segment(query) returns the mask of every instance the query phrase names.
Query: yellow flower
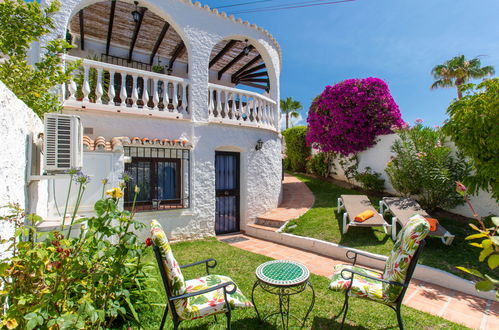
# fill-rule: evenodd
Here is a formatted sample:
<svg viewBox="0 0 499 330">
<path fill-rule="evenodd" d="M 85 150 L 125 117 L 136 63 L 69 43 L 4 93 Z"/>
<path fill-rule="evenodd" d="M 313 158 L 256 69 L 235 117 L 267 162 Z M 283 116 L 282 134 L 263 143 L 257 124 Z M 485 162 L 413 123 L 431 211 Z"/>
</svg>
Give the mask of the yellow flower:
<svg viewBox="0 0 499 330">
<path fill-rule="evenodd" d="M 8 319 L 3 321 L 3 325 L 4 325 L 9 329 L 13 329 L 17 328 L 18 324 L 16 320 L 17 319 Z"/>
<path fill-rule="evenodd" d="M 123 191 L 119 188 L 113 188 L 106 191 L 106 195 L 108 195 L 115 199 L 121 198 L 123 195 Z"/>
</svg>

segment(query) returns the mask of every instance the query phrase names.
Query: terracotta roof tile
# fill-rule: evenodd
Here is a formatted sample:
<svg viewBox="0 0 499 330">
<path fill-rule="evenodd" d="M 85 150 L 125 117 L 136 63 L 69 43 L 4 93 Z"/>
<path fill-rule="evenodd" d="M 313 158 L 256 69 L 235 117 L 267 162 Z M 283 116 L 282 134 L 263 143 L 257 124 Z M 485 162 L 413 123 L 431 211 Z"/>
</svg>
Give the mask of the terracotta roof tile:
<svg viewBox="0 0 499 330">
<path fill-rule="evenodd" d="M 173 147 L 188 148 L 192 146 L 187 139 L 176 139 L 172 140 L 164 138 L 165 139 L 153 138 L 155 139 L 134 137 L 133 138 L 125 137 L 114 137 L 107 141 L 104 137 L 100 136 L 93 140 L 88 136 L 83 136 L 83 145 L 84 151 L 107 151 L 107 152 L 123 150 L 123 147 L 129 145 L 137 146 L 141 145 L 146 146 L 152 145 L 160 147 L 172 148 Z"/>
</svg>

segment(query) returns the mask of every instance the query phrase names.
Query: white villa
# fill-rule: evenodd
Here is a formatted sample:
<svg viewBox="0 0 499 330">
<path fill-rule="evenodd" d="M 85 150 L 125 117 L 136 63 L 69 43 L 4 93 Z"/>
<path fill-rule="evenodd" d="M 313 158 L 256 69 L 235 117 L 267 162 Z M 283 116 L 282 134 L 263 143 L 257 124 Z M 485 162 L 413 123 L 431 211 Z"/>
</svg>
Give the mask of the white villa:
<svg viewBox="0 0 499 330">
<path fill-rule="evenodd" d="M 92 178 L 79 209 L 84 213 L 92 211 L 94 202 L 102 195 L 102 179 L 109 178 L 108 189 L 117 185 L 124 170 L 132 178 L 124 198 L 124 208 L 129 207 L 133 198 L 133 186 L 138 185 L 141 189 L 137 200 L 139 220 L 157 219 L 173 238 L 192 238 L 241 231 L 259 215 L 277 207 L 280 198 L 282 173 L 279 99 L 280 49 L 275 39 L 261 28 L 188 0 L 68 0 L 61 2 L 61 10 L 55 15 L 56 29 L 46 39 L 64 36 L 75 46 L 66 56 L 66 62 L 81 61 L 81 69 L 75 71 L 74 80 L 61 88 L 65 114 L 79 116 L 83 127 L 83 172 Z M 68 175 L 47 180 L 41 187 L 47 197 L 37 197 L 36 212 L 50 219 L 59 219 L 66 199 Z"/>
</svg>

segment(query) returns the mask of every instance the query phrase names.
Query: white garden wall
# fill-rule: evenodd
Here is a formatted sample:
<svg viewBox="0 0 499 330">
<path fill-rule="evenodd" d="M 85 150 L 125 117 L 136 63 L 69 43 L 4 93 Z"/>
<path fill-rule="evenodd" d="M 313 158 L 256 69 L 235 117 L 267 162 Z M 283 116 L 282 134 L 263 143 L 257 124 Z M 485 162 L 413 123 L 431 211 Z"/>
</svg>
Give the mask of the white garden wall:
<svg viewBox="0 0 499 330">
<path fill-rule="evenodd" d="M 385 182 L 385 186 L 386 192 L 393 194 L 397 193 L 391 184 L 388 176 L 385 172 L 386 165 L 393 154 L 390 149 L 392 144 L 397 138 L 397 134 L 379 136 L 379 140 L 375 146 L 358 154 L 359 165 L 358 170 L 359 172 L 364 171 L 366 167 L 370 167 L 374 171 L 380 173 Z M 481 190 L 477 196 L 472 196 L 471 201 L 477 213 L 482 217 L 487 216 L 492 214 L 499 215 L 499 206 L 491 196 L 490 194 Z M 447 211 L 466 216 L 471 217 L 472 213 L 466 205 L 462 205 Z M 335 160 L 336 174 L 332 175 L 335 178 L 344 181 L 348 181 L 337 159 Z M 451 147 L 455 150 L 457 148 Z"/>
<path fill-rule="evenodd" d="M 44 217 L 43 208 L 39 206 L 46 204 L 47 198 L 46 188 L 47 186 L 46 182 L 42 182 L 34 181 L 30 183 L 29 178 L 28 155 L 33 140 L 38 138 L 38 134 L 43 132 L 43 126 L 42 122 L 35 113 L 20 100 L 5 86 L 3 82 L 0 82 L 0 136 L 2 136 L 2 141 L 0 151 L 0 177 L 1 181 L 0 188 L 0 206 L 4 206 L 8 203 L 17 203 L 29 213 L 38 213 Z M 4 222 L 0 222 L 0 236 L 4 239 L 12 236 L 13 232 L 13 227 Z M 0 214 L 5 215 L 8 210 L 1 207 Z M 4 249 L 0 247 L 0 253 L 4 252 Z"/>
</svg>

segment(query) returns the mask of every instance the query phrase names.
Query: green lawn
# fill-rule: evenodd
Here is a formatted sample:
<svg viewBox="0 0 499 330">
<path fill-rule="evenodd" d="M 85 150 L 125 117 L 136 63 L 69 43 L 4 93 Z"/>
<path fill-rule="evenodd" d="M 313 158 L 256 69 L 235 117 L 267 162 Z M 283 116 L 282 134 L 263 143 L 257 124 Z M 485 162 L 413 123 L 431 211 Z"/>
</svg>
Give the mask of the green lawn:
<svg viewBox="0 0 499 330">
<path fill-rule="evenodd" d="M 271 259 L 267 257 L 242 250 L 212 239 L 177 243 L 172 245 L 173 253 L 181 265 L 208 258 L 214 258 L 218 261 L 218 265 L 212 273 L 230 276 L 240 288 L 244 294 L 250 297 L 252 286 L 255 280 L 254 271 L 258 265 Z M 321 329 L 332 329 L 339 328 L 339 321 L 333 318 L 340 311 L 343 301 L 343 294 L 330 291 L 328 287 L 328 278 L 312 275 L 311 280 L 316 292 L 316 303 L 307 321 L 306 328 Z M 350 300 L 350 307 L 346 325 L 346 329 L 397 329 L 396 314 L 388 307 L 375 303 L 355 298 Z M 406 329 L 466 329 L 464 327 L 434 316 L 404 306 L 402 310 Z M 234 310 L 232 318 L 233 329 L 276 329 L 271 323 L 259 324 L 254 309 Z M 226 324 L 225 314 L 218 317 L 218 323 L 215 323 L 213 316 L 198 320 L 182 322 L 180 328 L 185 329 L 224 329 Z M 152 310 L 141 313 L 144 329 L 158 329 L 163 311 L 161 307 L 156 307 Z M 277 308 L 277 297 L 264 293 L 260 290 L 255 293 L 255 299 L 259 309 L 266 313 Z M 311 293 L 307 291 L 292 298 L 291 305 L 292 311 L 303 316 L 311 297 Z M 189 279 L 205 275 L 204 266 L 200 265 L 183 270 L 184 278 Z M 151 298 L 156 301 L 164 303 L 165 299 L 162 283 L 158 287 L 162 294 Z M 173 324 L 169 316 L 166 328 L 171 329 Z"/>
<path fill-rule="evenodd" d="M 314 238 L 336 243 L 346 246 L 384 255 L 388 255 L 393 246 L 393 240 L 380 228 L 367 228 L 351 227 L 345 235 L 341 233 L 342 221 L 342 215 L 337 215 L 337 199 L 342 194 L 364 194 L 359 191 L 340 187 L 324 180 L 314 178 L 308 175 L 293 173 L 297 178 L 306 183 L 315 196 L 315 202 L 312 208 L 300 218 L 290 221 L 284 231 L 292 234 Z M 471 280 L 469 275 L 454 268 L 459 265 L 487 272 L 485 264 L 478 264 L 478 257 L 480 250 L 469 245 L 463 238 L 473 233 L 469 227 L 460 221 L 437 216 L 440 223 L 450 232 L 456 236 L 451 246 L 444 245 L 439 238 L 432 237 L 427 239 L 427 243 L 420 258 L 420 263 L 447 271 Z M 378 209 L 379 198 L 370 196 L 369 197 L 373 205 Z M 288 227 L 292 225 L 297 225 L 293 228 Z M 391 219 L 388 214 L 386 219 Z"/>
</svg>

